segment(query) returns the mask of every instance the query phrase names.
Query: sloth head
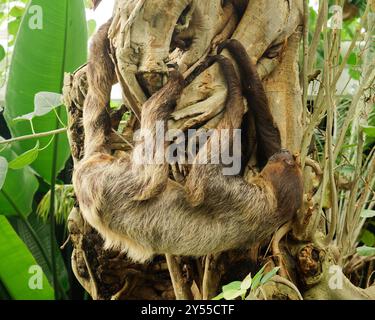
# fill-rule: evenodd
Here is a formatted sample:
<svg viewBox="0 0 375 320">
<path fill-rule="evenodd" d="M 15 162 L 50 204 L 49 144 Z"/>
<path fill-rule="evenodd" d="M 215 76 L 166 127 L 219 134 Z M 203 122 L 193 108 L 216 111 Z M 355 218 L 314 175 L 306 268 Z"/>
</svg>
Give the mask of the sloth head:
<svg viewBox="0 0 375 320">
<path fill-rule="evenodd" d="M 270 157 L 267 164 L 262 171 L 261 176 L 270 181 L 275 191 L 278 203 L 278 208 L 282 213 L 292 217 L 302 204 L 303 190 L 302 175 L 299 160 L 298 162 L 298 157 L 292 154 L 287 149 L 283 149 Z"/>
<path fill-rule="evenodd" d="M 269 158 L 268 163 L 273 163 L 282 162 L 289 167 L 298 166 L 297 160 L 297 156 L 296 155 L 292 155 L 290 151 L 286 149 L 282 149 L 276 153 Z"/>
</svg>

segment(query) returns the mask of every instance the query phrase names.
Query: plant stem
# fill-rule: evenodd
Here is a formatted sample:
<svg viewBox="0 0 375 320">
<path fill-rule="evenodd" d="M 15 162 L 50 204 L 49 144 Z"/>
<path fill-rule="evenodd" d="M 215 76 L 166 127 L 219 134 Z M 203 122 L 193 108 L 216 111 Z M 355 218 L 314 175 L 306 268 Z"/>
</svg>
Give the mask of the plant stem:
<svg viewBox="0 0 375 320">
<path fill-rule="evenodd" d="M 308 56 L 308 61 L 307 72 L 308 74 L 312 73 L 318 47 L 321 33 L 322 32 L 322 28 L 326 20 L 325 18 L 327 14 L 325 10 L 324 1 L 320 1 L 319 4 L 318 16 L 317 21 L 315 28 L 315 30 L 311 41 Z"/>
<path fill-rule="evenodd" d="M 56 291 L 58 279 L 57 280 L 56 260 L 54 244 L 56 241 L 56 233 L 55 210 L 55 194 L 56 176 L 57 170 L 56 166 L 58 153 L 58 135 L 53 142 L 53 151 L 52 162 L 51 177 L 50 198 L 49 219 L 50 225 L 51 257 L 52 276 L 53 280 L 53 286 L 56 293 L 59 291 Z M 58 128 L 59 124 L 57 119 L 56 124 Z M 56 297 L 57 300 L 61 297 Z"/>
<path fill-rule="evenodd" d="M 304 18 L 303 41 L 303 70 L 302 74 L 303 82 L 302 80 L 303 86 L 303 95 L 302 99 L 303 113 L 303 126 L 305 126 L 307 121 L 307 104 L 308 84 L 309 86 L 308 77 L 308 44 L 309 22 L 309 14 L 308 1 L 304 0 Z"/>
<path fill-rule="evenodd" d="M 67 130 L 67 128 L 62 128 L 54 130 L 45 132 L 44 132 L 17 137 L 6 140 L 2 140 L 0 141 L 0 145 L 7 144 L 20 141 L 32 139 L 49 136 L 51 135 L 55 135 L 66 132 Z"/>
</svg>

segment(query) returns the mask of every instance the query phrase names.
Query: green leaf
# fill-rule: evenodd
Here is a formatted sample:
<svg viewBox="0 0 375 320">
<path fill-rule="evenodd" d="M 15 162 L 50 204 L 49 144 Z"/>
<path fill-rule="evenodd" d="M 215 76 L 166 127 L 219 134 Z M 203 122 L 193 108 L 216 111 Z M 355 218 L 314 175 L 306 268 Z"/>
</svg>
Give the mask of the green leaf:
<svg viewBox="0 0 375 320">
<path fill-rule="evenodd" d="M 340 172 L 343 174 L 349 175 L 350 174 L 354 172 L 355 171 L 355 167 L 353 165 L 349 164 L 345 165 L 344 165 L 339 168 Z"/>
<path fill-rule="evenodd" d="M 32 163 L 37 159 L 39 152 L 39 141 L 38 141 L 33 149 L 27 151 L 21 155 L 9 162 L 9 168 L 14 169 L 14 170 L 21 169 L 28 165 Z"/>
<path fill-rule="evenodd" d="M 242 281 L 235 281 L 230 283 L 226 285 L 225 284 L 222 288 L 222 291 L 225 292 L 231 290 L 240 290 Z"/>
<path fill-rule="evenodd" d="M 32 134 L 29 123 L 22 121 L 12 121 L 17 117 L 28 114 L 34 111 L 34 96 L 40 92 L 52 92 L 61 93 L 65 72 L 71 72 L 87 61 L 87 28 L 83 0 L 61 0 L 57 1 L 45 0 L 31 0 L 28 4 L 18 32 L 9 72 L 9 77 L 6 90 L 5 107 L 4 116 L 13 137 Z M 38 157 L 30 166 L 44 179 L 50 183 L 52 176 L 52 167 L 56 164 L 56 175 L 63 169 L 70 154 L 69 144 L 66 135 L 60 135 L 49 147 L 40 152 Z M 33 123 L 36 132 L 44 132 L 54 130 L 61 126 L 54 112 L 50 112 L 42 116 L 34 119 Z M 21 154 L 34 147 L 35 143 L 32 139 L 14 143 L 15 152 Z M 37 12 L 28 10 L 33 6 L 41 8 L 42 17 L 42 28 L 38 28 L 35 22 L 38 18 Z M 66 123 L 66 112 L 64 107 L 59 109 L 62 121 Z M 40 139 L 40 145 L 47 145 L 51 137 L 44 137 Z M 58 155 L 54 156 L 54 148 L 56 142 Z M 28 24 L 33 22 L 35 26 L 31 28 Z"/>
<path fill-rule="evenodd" d="M 357 144 L 345 144 L 347 145 L 343 145 L 341 149 L 348 149 L 352 148 L 357 147 Z"/>
<path fill-rule="evenodd" d="M 10 10 L 9 15 L 13 17 L 20 17 L 22 16 L 24 12 L 24 8 L 23 7 L 15 6 Z"/>
<path fill-rule="evenodd" d="M 310 20 L 309 18 L 310 27 L 314 27 L 315 25 L 316 20 L 317 16 L 317 14 L 313 8 L 311 6 L 309 11 L 310 13 Z"/>
<path fill-rule="evenodd" d="M 264 284 L 268 282 L 273 276 L 277 274 L 277 273 L 280 268 L 281 267 L 275 267 L 275 268 L 263 276 L 261 280 L 261 284 Z"/>
<path fill-rule="evenodd" d="M 375 217 L 375 210 L 363 210 L 361 213 L 361 217 L 364 218 L 370 218 Z"/>
<path fill-rule="evenodd" d="M 29 166 L 24 168 L 19 170 L 8 170 L 8 172 L 3 187 L 0 191 L 0 215 L 16 215 L 20 214 L 27 216 L 32 210 L 32 206 L 34 195 L 38 188 L 38 182 Z M 9 147 L 2 151 L 0 155 L 5 158 L 9 162 L 17 157 L 16 153 Z M 4 140 L 1 137 L 0 140 Z"/>
<path fill-rule="evenodd" d="M 13 299 L 22 300 L 47 300 L 54 299 L 54 293 L 44 273 L 41 274 L 41 288 L 36 288 L 29 285 L 35 283 L 31 277 L 36 275 L 30 267 L 37 266 L 36 262 L 29 250 L 19 237 L 10 224 L 4 216 L 0 216 L 0 279 Z"/>
<path fill-rule="evenodd" d="M 93 35 L 96 29 L 96 21 L 93 19 L 91 19 L 87 21 L 88 35 L 90 38 Z"/>
<path fill-rule="evenodd" d="M 361 242 L 365 244 L 365 245 L 370 247 L 374 245 L 375 243 L 375 235 L 371 232 L 368 230 L 364 230 L 361 237 Z"/>
<path fill-rule="evenodd" d="M 3 46 L 1 44 L 0 46 L 0 61 L 1 61 L 5 58 L 6 54 L 6 52 Z"/>
<path fill-rule="evenodd" d="M 349 75 L 355 80 L 359 80 L 361 76 L 361 74 L 358 70 L 350 69 L 349 70 Z"/>
<path fill-rule="evenodd" d="M 362 129 L 365 134 L 369 137 L 375 137 L 375 126 L 362 126 Z"/>
<path fill-rule="evenodd" d="M 62 95 L 57 93 L 49 92 L 40 92 L 35 95 L 34 102 L 34 111 L 21 116 L 15 118 L 13 121 L 26 120 L 30 120 L 37 116 L 42 116 L 47 114 L 54 109 L 62 105 Z"/>
<path fill-rule="evenodd" d="M 374 247 L 362 246 L 360 247 L 358 247 L 356 251 L 357 251 L 358 255 L 363 256 L 374 256 L 375 254 L 375 249 Z"/>
<path fill-rule="evenodd" d="M 17 35 L 20 25 L 21 20 L 20 18 L 16 18 L 8 23 L 8 33 L 14 37 Z M 14 41 L 14 38 L 12 42 L 11 40 L 9 44 L 12 45 Z"/>
<path fill-rule="evenodd" d="M 222 293 L 220 293 L 220 294 L 213 298 L 211 299 L 214 300 L 220 300 L 224 298 L 224 294 Z"/>
<path fill-rule="evenodd" d="M 34 112 L 36 116 L 42 116 L 48 113 L 55 108 L 61 106 L 62 104 L 62 95 L 57 93 L 49 92 L 40 92 L 35 95 L 34 102 Z"/>
<path fill-rule="evenodd" d="M 241 296 L 246 293 L 246 290 L 239 290 L 231 289 L 229 290 L 223 291 L 223 296 L 225 300 L 232 300 L 236 299 L 236 298 Z"/>
<path fill-rule="evenodd" d="M 74 190 L 72 185 L 61 184 L 57 184 L 55 187 L 55 199 L 54 203 L 55 207 L 55 219 L 57 224 L 63 225 L 67 223 L 69 214 L 70 214 L 73 208 L 75 203 L 74 196 Z M 43 197 L 39 203 L 36 212 L 38 216 L 43 220 L 41 221 L 47 222 L 50 215 L 50 206 L 51 194 L 50 189 Z"/>
<path fill-rule="evenodd" d="M 254 290 L 259 286 L 261 279 L 262 278 L 265 267 L 265 264 L 257 273 L 253 278 L 252 283 L 251 289 Z"/>
<path fill-rule="evenodd" d="M 5 182 L 5 180 L 7 175 L 8 167 L 8 163 L 6 159 L 2 157 L 0 157 L 0 190 L 1 190 Z"/>
<path fill-rule="evenodd" d="M 348 64 L 353 66 L 357 64 L 357 57 L 356 53 L 352 52 L 349 56 L 347 63 L 348 63 Z"/>
<path fill-rule="evenodd" d="M 252 282 L 252 278 L 250 273 L 249 275 L 247 275 L 243 281 L 242 280 L 241 287 L 239 287 L 243 290 L 247 290 L 250 289 Z"/>
</svg>

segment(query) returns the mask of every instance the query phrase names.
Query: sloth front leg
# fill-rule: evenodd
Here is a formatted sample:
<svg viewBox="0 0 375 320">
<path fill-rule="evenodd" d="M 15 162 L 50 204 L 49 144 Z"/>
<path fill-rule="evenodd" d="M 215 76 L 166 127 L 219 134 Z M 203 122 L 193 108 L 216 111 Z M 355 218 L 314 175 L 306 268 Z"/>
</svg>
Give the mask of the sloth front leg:
<svg viewBox="0 0 375 320">
<path fill-rule="evenodd" d="M 117 158 L 112 156 L 105 147 L 91 144 L 103 141 L 102 137 L 105 133 L 111 118 L 103 116 L 106 108 L 89 113 L 87 104 L 83 116 L 91 121 L 84 121 L 84 125 L 90 126 L 94 123 L 96 127 L 85 128 L 85 139 L 90 135 L 91 140 L 87 140 L 86 146 L 91 153 L 85 155 L 84 159 L 76 166 L 73 177 L 73 182 L 83 217 L 106 239 L 106 247 L 115 247 L 121 250 L 126 250 L 133 259 L 140 261 L 148 260 L 154 251 L 147 226 L 152 216 L 159 213 L 152 210 L 153 199 L 163 192 L 167 185 L 168 177 L 168 163 L 156 164 L 152 163 L 146 164 L 137 160 L 137 152 L 142 148 L 142 141 L 138 141 L 133 152 L 129 155 L 122 155 Z M 156 124 L 160 121 L 164 123 L 174 107 L 183 87 L 183 80 L 180 74 L 172 71 L 170 79 L 163 89 L 151 97 L 142 110 L 141 132 L 148 130 L 153 138 L 157 135 Z M 100 109 L 100 105 L 94 103 L 99 101 L 93 89 L 89 100 L 84 103 L 93 103 L 94 109 Z M 144 232 L 149 235 L 140 237 Z"/>
<path fill-rule="evenodd" d="M 206 187 L 209 183 L 208 179 L 211 175 L 212 167 L 217 167 L 214 171 L 219 175 L 224 174 L 221 169 L 225 170 L 222 165 L 223 156 L 232 153 L 233 157 L 232 168 L 235 168 L 235 161 L 240 162 L 241 154 L 241 145 L 233 143 L 236 133 L 240 139 L 239 133 L 234 130 L 240 128 L 245 109 L 243 101 L 240 80 L 237 75 L 232 62 L 227 58 L 219 55 L 214 58 L 220 65 L 222 71 L 227 84 L 228 92 L 225 108 L 225 112 L 223 117 L 218 124 L 212 136 L 208 141 L 201 149 L 195 158 L 190 171 L 185 187 L 190 203 L 195 206 L 202 204 L 205 198 L 206 191 Z M 241 166 L 239 162 L 238 172 L 232 172 L 232 175 L 238 175 Z M 202 159 L 206 159 L 207 163 L 202 163 Z"/>
<path fill-rule="evenodd" d="M 166 151 L 168 144 L 165 138 L 165 130 L 167 127 L 167 121 L 176 104 L 177 99 L 180 97 L 184 85 L 184 81 L 181 74 L 176 71 L 171 71 L 168 83 L 159 91 L 152 96 L 142 107 L 141 126 L 140 131 L 135 134 L 136 145 L 132 154 L 132 166 L 131 170 L 138 176 L 140 181 L 143 181 L 142 187 L 134 200 L 146 200 L 151 198 L 163 191 L 168 180 L 169 172 L 169 165 L 165 157 Z"/>
</svg>

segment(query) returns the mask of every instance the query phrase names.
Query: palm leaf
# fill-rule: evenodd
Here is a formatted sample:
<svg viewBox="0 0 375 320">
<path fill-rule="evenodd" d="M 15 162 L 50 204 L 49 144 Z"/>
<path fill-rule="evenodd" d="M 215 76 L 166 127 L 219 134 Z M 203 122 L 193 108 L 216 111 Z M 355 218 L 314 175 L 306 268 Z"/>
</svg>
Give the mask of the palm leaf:
<svg viewBox="0 0 375 320">
<path fill-rule="evenodd" d="M 64 72 L 71 72 L 86 61 L 87 55 L 87 29 L 84 5 L 81 0 L 31 0 L 25 12 L 17 37 L 10 67 L 5 102 L 6 106 L 4 115 L 9 128 L 13 136 L 32 134 L 31 125 L 26 121 L 12 121 L 16 117 L 30 113 L 34 110 L 34 98 L 37 93 L 43 91 L 60 93 L 63 86 Z M 52 182 L 52 175 L 57 175 L 64 167 L 70 153 L 66 136 L 60 136 L 54 143 L 40 153 L 37 158 L 31 165 L 34 170 L 48 182 Z M 60 125 L 53 111 L 34 119 L 34 127 L 36 132 L 42 132 L 57 129 Z M 15 152 L 21 154 L 33 148 L 36 142 L 32 139 L 14 144 Z M 30 24 L 38 18 L 37 14 L 42 14 L 40 29 Z M 61 106 L 58 110 L 62 119 L 66 122 L 66 111 Z M 47 145 L 50 137 L 40 139 L 41 146 Z"/>
</svg>

